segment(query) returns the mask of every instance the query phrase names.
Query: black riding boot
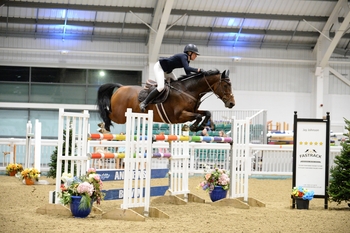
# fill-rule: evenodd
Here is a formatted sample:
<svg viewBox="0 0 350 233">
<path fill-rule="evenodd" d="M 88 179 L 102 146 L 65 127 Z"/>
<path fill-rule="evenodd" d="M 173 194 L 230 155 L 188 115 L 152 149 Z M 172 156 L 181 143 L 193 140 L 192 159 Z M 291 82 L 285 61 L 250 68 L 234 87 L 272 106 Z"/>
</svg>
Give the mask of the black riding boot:
<svg viewBox="0 0 350 233">
<path fill-rule="evenodd" d="M 149 102 L 153 100 L 160 92 L 155 88 L 156 89 L 152 90 L 143 102 L 141 102 L 139 106 L 140 106 L 141 112 L 145 112 L 145 108 L 148 106 Z"/>
</svg>

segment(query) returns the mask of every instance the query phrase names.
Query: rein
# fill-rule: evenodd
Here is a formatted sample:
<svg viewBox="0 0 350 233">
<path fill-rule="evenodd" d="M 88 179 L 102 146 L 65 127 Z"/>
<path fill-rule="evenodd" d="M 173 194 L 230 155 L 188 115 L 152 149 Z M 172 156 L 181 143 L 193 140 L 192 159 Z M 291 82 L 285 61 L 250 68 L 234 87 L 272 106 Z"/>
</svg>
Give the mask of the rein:
<svg viewBox="0 0 350 233">
<path fill-rule="evenodd" d="M 195 101 L 197 101 L 197 99 L 189 94 L 172 86 L 168 84 L 170 88 L 175 90 L 183 94 L 184 94 L 189 97 Z"/>
<path fill-rule="evenodd" d="M 219 95 L 216 94 L 212 87 L 207 80 L 205 75 L 204 74 L 204 78 L 211 92 L 211 94 L 206 97 L 206 98 L 201 101 L 202 102 L 208 98 L 212 95 L 215 94 L 218 99 L 220 99 Z M 209 92 L 209 91 L 202 94 L 204 95 Z M 221 82 L 221 76 L 220 78 L 219 85 Z M 214 82 L 213 86 L 215 84 Z"/>
<path fill-rule="evenodd" d="M 222 98 L 222 99 L 225 103 L 227 99 L 225 96 L 225 92 L 222 90 L 222 86 L 219 84 L 223 81 L 224 82 L 228 82 L 225 79 L 223 80 L 222 81 L 220 76 L 220 80 L 217 87 L 215 88 L 217 89 L 213 89 L 212 86 L 216 84 L 215 83 L 211 86 L 205 76 L 204 77 L 205 81 L 207 84 L 211 92 L 211 94 L 206 97 L 206 98 L 201 101 L 202 102 L 208 98 L 212 95 L 215 94 L 218 99 L 221 99 L 219 95 L 214 92 L 219 88 L 220 85 L 221 92 L 224 94 Z M 204 95 L 210 91 L 201 93 L 203 95 Z"/>
<path fill-rule="evenodd" d="M 204 96 L 207 93 L 211 92 L 213 93 L 209 95 L 204 99 L 199 101 L 199 105 L 201 103 L 208 98 L 213 94 L 215 94 L 218 99 L 220 99 L 220 96 L 215 93 L 215 91 L 209 83 L 204 73 L 203 76 L 203 77 L 206 83 L 210 90 L 210 91 L 205 92 L 201 93 L 200 92 L 200 96 Z M 197 101 L 197 99 L 189 94 L 181 90 L 174 87 L 169 84 L 167 84 L 170 88 L 175 90 L 183 94 L 184 94 L 189 97 L 195 101 Z M 190 77 L 186 78 L 181 80 L 182 81 L 184 81 L 190 78 Z M 219 85 L 221 82 L 221 78 L 220 76 Z M 215 84 L 214 82 L 213 86 Z M 217 86 L 216 90 L 218 88 Z"/>
</svg>

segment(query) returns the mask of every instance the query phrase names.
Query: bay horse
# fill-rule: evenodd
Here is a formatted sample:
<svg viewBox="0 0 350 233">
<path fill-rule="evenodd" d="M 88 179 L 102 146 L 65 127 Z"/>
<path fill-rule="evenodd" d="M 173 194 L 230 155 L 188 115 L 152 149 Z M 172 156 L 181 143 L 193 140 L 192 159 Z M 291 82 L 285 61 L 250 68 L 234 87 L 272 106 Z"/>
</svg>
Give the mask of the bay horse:
<svg viewBox="0 0 350 233">
<path fill-rule="evenodd" d="M 190 122 L 196 120 L 190 127 L 190 130 L 195 132 L 203 129 L 205 125 L 211 116 L 210 111 L 198 110 L 202 97 L 207 93 L 212 92 L 225 103 L 225 107 L 230 108 L 234 107 L 235 103 L 234 97 L 232 93 L 231 83 L 229 77 L 229 71 L 225 71 L 221 73 L 217 69 L 204 72 L 188 76 L 183 76 L 167 85 L 170 87 L 170 92 L 168 97 L 163 103 L 157 104 L 150 103 L 145 110 L 153 110 L 153 118 L 154 122 L 162 122 L 170 124 Z M 129 107 L 134 112 L 142 113 L 139 106 L 138 94 L 144 88 L 140 86 L 126 86 L 116 83 L 108 83 L 101 86 L 98 91 L 97 104 L 100 116 L 105 124 L 105 129 L 109 131 L 113 121 L 118 124 L 122 124 L 126 123 L 125 113 Z M 202 122 L 203 115 L 205 117 Z"/>
</svg>

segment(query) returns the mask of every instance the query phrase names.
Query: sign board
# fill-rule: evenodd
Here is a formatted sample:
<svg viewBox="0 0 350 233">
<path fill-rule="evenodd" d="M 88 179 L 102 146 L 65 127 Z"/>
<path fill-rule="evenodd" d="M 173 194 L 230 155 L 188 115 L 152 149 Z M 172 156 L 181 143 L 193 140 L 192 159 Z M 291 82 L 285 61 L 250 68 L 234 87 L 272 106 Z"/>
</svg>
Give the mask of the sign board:
<svg viewBox="0 0 350 233">
<path fill-rule="evenodd" d="M 309 190 L 313 190 L 316 198 L 325 198 L 324 206 L 326 210 L 328 207 L 328 200 L 327 189 L 329 181 L 329 157 L 330 135 L 330 117 L 328 112 L 326 119 L 317 119 L 297 118 L 297 115 L 295 111 L 294 120 L 294 127 L 293 158 L 293 181 L 292 188 L 300 186 Z M 293 209 L 295 203 L 293 201 Z"/>
<path fill-rule="evenodd" d="M 99 169 L 95 172 L 100 175 L 102 181 L 111 181 L 124 180 L 125 169 L 109 169 L 107 170 Z M 151 172 L 151 179 L 165 178 L 167 175 L 169 171 L 170 170 L 166 168 L 162 169 L 158 168 L 160 169 L 152 169 Z M 138 179 L 142 178 L 143 179 L 146 175 L 145 173 L 141 173 L 141 172 L 139 169 L 138 171 L 134 171 L 133 175 L 133 179 Z"/>
</svg>

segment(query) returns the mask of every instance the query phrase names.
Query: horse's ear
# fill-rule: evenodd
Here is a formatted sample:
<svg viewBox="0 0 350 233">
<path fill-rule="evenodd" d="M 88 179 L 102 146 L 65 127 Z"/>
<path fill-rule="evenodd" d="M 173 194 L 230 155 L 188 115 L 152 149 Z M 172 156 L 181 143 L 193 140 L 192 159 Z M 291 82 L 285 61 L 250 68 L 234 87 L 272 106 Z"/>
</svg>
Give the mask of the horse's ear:
<svg viewBox="0 0 350 233">
<path fill-rule="evenodd" d="M 224 70 L 221 76 L 222 79 L 229 78 L 229 70 L 225 70 L 225 72 Z"/>
<path fill-rule="evenodd" d="M 224 79 L 225 77 L 226 70 L 224 70 L 221 75 L 221 79 Z"/>
<path fill-rule="evenodd" d="M 229 79 L 229 75 L 230 71 L 228 70 L 227 70 L 225 75 L 227 79 L 228 77 Z"/>
</svg>

